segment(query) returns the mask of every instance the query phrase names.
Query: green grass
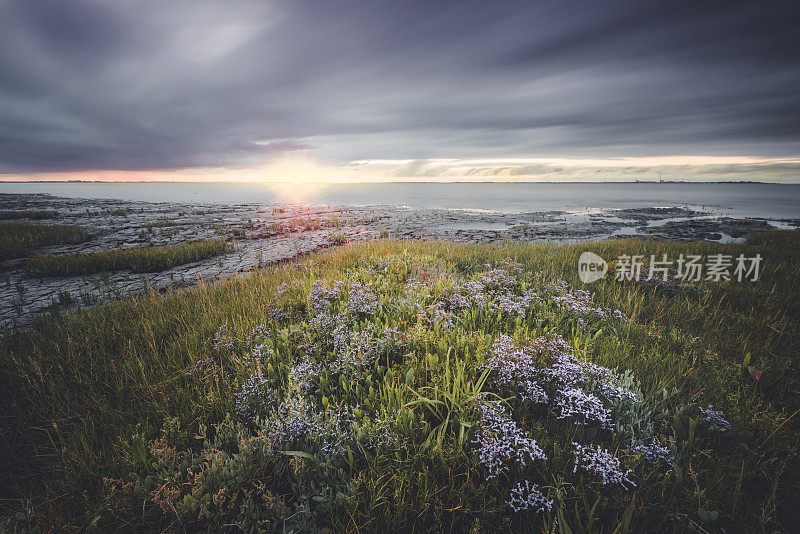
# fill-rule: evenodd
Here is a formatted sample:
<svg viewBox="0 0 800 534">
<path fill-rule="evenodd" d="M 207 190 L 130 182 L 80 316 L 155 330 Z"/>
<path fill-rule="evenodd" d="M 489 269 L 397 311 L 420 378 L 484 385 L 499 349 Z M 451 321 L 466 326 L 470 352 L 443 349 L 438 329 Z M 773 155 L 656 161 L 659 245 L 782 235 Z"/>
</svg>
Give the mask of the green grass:
<svg viewBox="0 0 800 534">
<path fill-rule="evenodd" d="M 38 323 L 35 331 L 7 332 L 0 357 L 3 462 L 0 474 L 0 507 L 13 524 L 72 530 L 133 530 L 258 528 L 265 530 L 331 528 L 335 531 L 653 531 L 791 531 L 800 521 L 800 462 L 798 458 L 800 351 L 800 232 L 764 233 L 743 246 L 626 240 L 570 245 L 482 245 L 381 241 L 352 245 L 214 285 L 204 285 L 167 295 L 152 294 Z M 580 289 L 575 264 L 584 249 L 610 260 L 622 254 L 762 254 L 765 268 L 759 281 L 708 283 L 705 296 L 669 295 L 607 279 L 588 286 L 597 305 L 623 310 L 628 322 L 593 320 L 584 328 L 547 297 L 525 320 L 486 310 L 469 310 L 457 316 L 451 332 L 423 318 L 403 294 L 409 279 L 426 287 L 418 302 L 428 307 L 490 264 L 510 257 L 522 265 L 527 288 L 542 288 L 562 278 Z M 633 374 L 643 399 L 639 407 L 614 405 L 614 420 L 629 422 L 613 432 L 556 419 L 551 412 L 522 401 L 493 375 L 481 373 L 493 339 L 504 332 L 523 342 L 549 334 L 560 333 L 580 358 Z M 342 356 L 325 341 L 326 330 L 313 328 L 306 295 L 313 280 L 360 282 L 380 295 L 381 312 L 353 315 L 345 327 L 356 331 L 355 339 L 370 339 L 369 330 L 390 325 L 408 337 L 401 351 L 388 348 L 359 372 L 321 371 L 308 391 L 289 378 L 288 367 L 305 358 L 318 362 Z M 548 458 L 523 465 L 509 461 L 503 475 L 492 479 L 477 458 L 472 440 L 480 424 L 475 407 L 502 396 L 517 425 L 537 441 Z M 270 407 L 295 395 L 323 415 L 318 438 L 293 441 L 289 452 L 268 447 L 277 415 Z M 596 442 L 619 457 L 632 472 L 635 489 L 603 484 L 575 469 L 570 442 Z M 505 504 L 511 488 L 522 479 L 534 482 L 554 503 L 552 511 L 513 513 Z M 654 466 L 623 453 L 629 437 L 656 439 L 671 448 L 675 465 Z M 698 409 L 709 404 L 724 412 L 733 428 L 722 432 L 705 424 Z M 331 430 L 344 431 L 346 448 L 332 454 L 319 446 Z M 351 426 L 333 427 L 344 406 L 357 407 Z M 258 424 L 237 409 L 236 399 L 246 398 L 246 408 L 268 419 Z M 257 396 L 242 397 L 246 385 L 262 384 Z M 398 439 L 395 445 L 381 444 L 386 432 Z M 750 366 L 763 372 L 757 383 L 749 375 Z M 330 313 L 344 311 L 345 303 L 332 305 Z M 293 281 L 277 295 L 277 286 Z"/>
<path fill-rule="evenodd" d="M 22 219 L 39 220 L 56 218 L 58 216 L 58 212 L 53 210 L 0 210 L 0 220 L 9 220 Z"/>
<path fill-rule="evenodd" d="M 166 247 L 156 247 L 116 249 L 87 253 L 80 253 L 56 255 L 42 255 L 27 259 L 24 266 L 29 273 L 40 276 L 59 276 L 86 275 L 95 273 L 128 270 L 135 272 L 153 272 L 162 271 L 180 265 L 204 260 L 223 253 L 229 248 L 225 240 L 211 239 Z"/>
<path fill-rule="evenodd" d="M 58 226 L 16 222 L 0 222 L 0 261 L 13 258 L 26 256 L 37 248 L 51 245 L 64 244 L 72 244 L 84 241 L 89 237 L 86 231 L 79 227 L 69 226 Z"/>
</svg>

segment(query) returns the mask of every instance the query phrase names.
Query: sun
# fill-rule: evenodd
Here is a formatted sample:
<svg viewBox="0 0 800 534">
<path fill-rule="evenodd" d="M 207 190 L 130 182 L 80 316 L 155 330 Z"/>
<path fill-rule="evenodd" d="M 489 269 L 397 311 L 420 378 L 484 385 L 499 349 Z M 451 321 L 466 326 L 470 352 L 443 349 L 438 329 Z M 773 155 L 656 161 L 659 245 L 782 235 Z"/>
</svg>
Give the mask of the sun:
<svg viewBox="0 0 800 534">
<path fill-rule="evenodd" d="M 276 183 L 303 184 L 316 183 L 326 183 L 334 180 L 333 170 L 306 156 L 293 155 L 291 156 L 283 156 L 268 163 L 265 167 L 263 173 L 264 181 Z"/>
</svg>

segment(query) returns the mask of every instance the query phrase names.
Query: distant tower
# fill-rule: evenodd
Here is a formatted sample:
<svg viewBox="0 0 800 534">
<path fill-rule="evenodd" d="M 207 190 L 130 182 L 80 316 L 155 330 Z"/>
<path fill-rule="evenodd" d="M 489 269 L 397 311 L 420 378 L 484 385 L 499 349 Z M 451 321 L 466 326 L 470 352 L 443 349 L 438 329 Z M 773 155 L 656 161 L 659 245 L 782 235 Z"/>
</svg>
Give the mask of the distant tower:
<svg viewBox="0 0 800 534">
<path fill-rule="evenodd" d="M 659 183 L 663 183 L 662 173 L 660 171 L 659 174 Z"/>
</svg>

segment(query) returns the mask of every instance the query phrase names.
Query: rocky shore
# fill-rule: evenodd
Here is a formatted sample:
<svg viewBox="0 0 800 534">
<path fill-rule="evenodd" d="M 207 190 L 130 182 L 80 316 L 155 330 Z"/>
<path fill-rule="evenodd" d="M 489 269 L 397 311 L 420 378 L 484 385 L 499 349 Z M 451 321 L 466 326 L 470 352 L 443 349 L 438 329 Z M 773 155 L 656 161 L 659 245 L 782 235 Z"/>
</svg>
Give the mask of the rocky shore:
<svg viewBox="0 0 800 534">
<path fill-rule="evenodd" d="M 47 210 L 53 217 L 29 222 L 80 226 L 89 232 L 92 238 L 78 245 L 46 247 L 35 252 L 41 254 L 81 253 L 120 248 L 172 245 L 202 239 L 223 238 L 233 243 L 230 252 L 201 262 L 181 265 L 163 272 L 140 274 L 123 271 L 72 277 L 42 277 L 29 275 L 22 268 L 22 257 L 0 263 L 0 326 L 28 325 L 38 313 L 59 313 L 151 290 L 159 291 L 235 275 L 271 263 L 290 259 L 305 253 L 358 240 L 385 238 L 408 239 L 438 239 L 469 243 L 483 243 L 507 240 L 569 242 L 638 236 L 666 239 L 739 242 L 752 233 L 779 228 L 800 227 L 799 220 L 735 219 L 684 207 L 660 207 L 578 212 L 555 211 L 522 213 L 506 213 L 453 210 L 419 210 L 390 206 L 311 206 L 299 205 L 152 203 L 115 200 L 62 198 L 46 195 L 0 194 L 0 211 L 13 213 L 31 210 Z"/>
</svg>

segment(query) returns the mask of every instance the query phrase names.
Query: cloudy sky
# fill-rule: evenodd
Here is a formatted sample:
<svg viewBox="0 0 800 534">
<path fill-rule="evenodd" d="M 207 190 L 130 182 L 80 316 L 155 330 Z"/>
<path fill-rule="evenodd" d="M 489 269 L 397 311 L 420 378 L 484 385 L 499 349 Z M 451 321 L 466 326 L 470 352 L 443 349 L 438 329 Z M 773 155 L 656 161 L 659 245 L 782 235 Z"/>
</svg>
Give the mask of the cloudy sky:
<svg viewBox="0 0 800 534">
<path fill-rule="evenodd" d="M 244 1 L 0 0 L 0 179 L 327 180 L 573 180 L 670 178 L 800 180 L 800 3 L 773 1 L 500 1 Z"/>
</svg>

